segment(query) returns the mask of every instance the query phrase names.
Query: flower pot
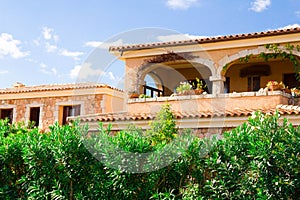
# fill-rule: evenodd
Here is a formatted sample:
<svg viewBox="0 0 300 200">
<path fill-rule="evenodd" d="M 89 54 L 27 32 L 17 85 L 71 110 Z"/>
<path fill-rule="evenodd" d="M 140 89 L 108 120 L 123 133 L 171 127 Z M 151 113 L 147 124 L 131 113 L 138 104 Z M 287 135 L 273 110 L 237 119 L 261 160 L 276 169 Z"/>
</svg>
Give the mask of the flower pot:
<svg viewBox="0 0 300 200">
<path fill-rule="evenodd" d="M 283 89 L 282 85 L 269 85 L 269 90 L 273 91 L 278 90 L 282 90 Z"/>
<path fill-rule="evenodd" d="M 203 93 L 205 91 L 202 89 L 195 89 L 194 92 L 196 95 L 199 95 Z"/>
<path fill-rule="evenodd" d="M 282 90 L 286 93 L 291 94 L 291 90 L 289 88 L 285 88 Z"/>
<path fill-rule="evenodd" d="M 183 92 L 183 95 L 194 95 L 195 94 L 194 90 L 187 90 Z"/>
<path fill-rule="evenodd" d="M 139 96 L 139 94 L 135 93 L 131 93 L 130 95 L 129 93 L 129 98 L 138 98 Z"/>
</svg>

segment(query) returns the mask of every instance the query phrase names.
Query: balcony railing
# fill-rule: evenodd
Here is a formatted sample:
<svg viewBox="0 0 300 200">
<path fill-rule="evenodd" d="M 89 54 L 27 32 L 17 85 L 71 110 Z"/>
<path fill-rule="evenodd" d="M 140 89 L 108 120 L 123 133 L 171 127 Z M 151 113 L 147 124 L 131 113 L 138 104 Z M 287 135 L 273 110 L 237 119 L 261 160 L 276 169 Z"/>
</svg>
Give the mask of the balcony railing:
<svg viewBox="0 0 300 200">
<path fill-rule="evenodd" d="M 154 97 L 155 92 L 156 94 L 156 96 L 159 97 L 163 96 L 164 94 L 163 90 L 160 90 L 156 88 L 150 87 L 152 86 L 143 85 L 144 90 L 144 94 L 147 94 L 147 91 L 150 91 L 150 96 L 153 97 Z"/>
</svg>

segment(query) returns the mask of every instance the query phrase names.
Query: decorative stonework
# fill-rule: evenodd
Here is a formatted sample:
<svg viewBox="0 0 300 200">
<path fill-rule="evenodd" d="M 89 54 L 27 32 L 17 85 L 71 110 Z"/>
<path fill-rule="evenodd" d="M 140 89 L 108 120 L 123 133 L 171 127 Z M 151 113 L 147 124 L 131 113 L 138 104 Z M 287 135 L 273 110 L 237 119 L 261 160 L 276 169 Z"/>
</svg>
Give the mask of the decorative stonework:
<svg viewBox="0 0 300 200">
<path fill-rule="evenodd" d="M 153 63 L 173 62 L 175 61 L 186 60 L 186 61 L 195 59 L 198 56 L 195 56 L 190 53 L 182 53 L 168 52 L 168 53 L 155 56 L 149 59 L 145 59 L 144 62 L 144 64 Z"/>
</svg>

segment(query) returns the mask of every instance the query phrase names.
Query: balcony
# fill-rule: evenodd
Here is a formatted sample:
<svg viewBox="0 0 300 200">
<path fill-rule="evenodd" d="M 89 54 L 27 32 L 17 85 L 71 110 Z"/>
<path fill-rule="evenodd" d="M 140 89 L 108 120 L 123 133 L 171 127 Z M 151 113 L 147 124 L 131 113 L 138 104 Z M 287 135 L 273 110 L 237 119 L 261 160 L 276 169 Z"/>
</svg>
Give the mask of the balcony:
<svg viewBox="0 0 300 200">
<path fill-rule="evenodd" d="M 147 113 L 155 113 L 159 110 L 162 105 L 167 103 L 171 104 L 172 109 L 176 114 L 176 112 L 185 113 L 202 113 L 208 115 L 220 115 L 230 112 L 232 116 L 241 114 L 240 111 L 250 111 L 274 108 L 279 105 L 288 105 L 292 104 L 294 105 L 298 104 L 297 99 L 294 98 L 289 94 L 282 91 L 269 91 L 267 92 L 245 92 L 237 93 L 219 94 L 215 95 L 211 94 L 194 95 L 178 96 L 161 97 L 151 98 L 141 98 L 129 99 L 127 105 L 127 112 L 132 114 Z M 235 113 L 236 110 L 240 113 Z"/>
</svg>

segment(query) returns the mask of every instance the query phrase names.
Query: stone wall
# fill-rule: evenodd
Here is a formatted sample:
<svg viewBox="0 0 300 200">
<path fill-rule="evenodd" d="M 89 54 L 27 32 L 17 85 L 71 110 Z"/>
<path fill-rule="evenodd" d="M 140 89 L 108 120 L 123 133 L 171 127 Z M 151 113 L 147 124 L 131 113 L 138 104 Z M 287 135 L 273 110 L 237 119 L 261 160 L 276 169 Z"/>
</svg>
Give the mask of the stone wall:
<svg viewBox="0 0 300 200">
<path fill-rule="evenodd" d="M 84 115 L 98 113 L 102 112 L 105 105 L 101 104 L 103 98 L 103 94 L 93 94 L 89 95 L 71 96 L 52 97 L 34 98 L 16 99 L 2 100 L 1 103 L 0 109 L 7 108 L 13 108 L 13 122 L 22 122 L 20 121 L 28 122 L 29 118 L 30 107 L 40 107 L 40 129 L 47 129 L 49 125 L 53 124 L 55 121 L 59 121 L 62 114 L 59 109 L 60 107 L 65 106 L 77 105 L 81 105 L 80 115 Z"/>
</svg>

